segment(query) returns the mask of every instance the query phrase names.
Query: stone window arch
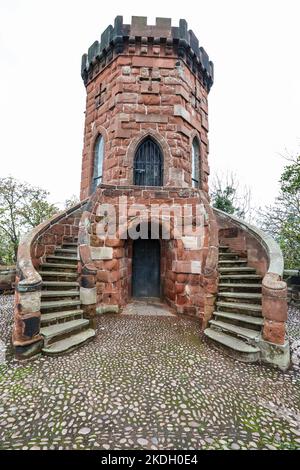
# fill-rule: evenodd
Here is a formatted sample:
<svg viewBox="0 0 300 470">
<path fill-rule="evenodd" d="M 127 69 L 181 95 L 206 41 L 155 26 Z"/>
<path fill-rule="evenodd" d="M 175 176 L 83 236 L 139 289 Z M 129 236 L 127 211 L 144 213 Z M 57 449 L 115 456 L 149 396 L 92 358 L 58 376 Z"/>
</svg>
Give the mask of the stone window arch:
<svg viewBox="0 0 300 470">
<path fill-rule="evenodd" d="M 195 136 L 192 141 L 192 187 L 197 188 L 201 188 L 201 159 L 200 144 L 198 138 Z"/>
<path fill-rule="evenodd" d="M 152 137 L 155 143 L 159 145 L 163 156 L 163 169 L 162 186 L 168 186 L 170 179 L 170 166 L 172 159 L 172 157 L 169 145 L 162 134 L 155 130 L 151 129 L 141 130 L 131 141 L 128 146 L 126 154 L 123 163 L 124 167 L 127 167 L 127 181 L 129 185 L 134 185 L 134 161 L 137 149 L 144 139 Z"/>
<path fill-rule="evenodd" d="M 149 137 L 144 138 L 138 146 L 134 158 L 133 170 L 134 174 L 133 181 L 134 185 L 145 186 L 163 186 L 163 153 L 159 144 L 150 135 Z"/>
<path fill-rule="evenodd" d="M 94 146 L 93 155 L 93 174 L 91 184 L 91 193 L 95 192 L 96 189 L 98 185 L 102 183 L 103 175 L 103 171 L 104 149 L 104 140 L 102 134 L 99 134 L 96 139 Z"/>
</svg>

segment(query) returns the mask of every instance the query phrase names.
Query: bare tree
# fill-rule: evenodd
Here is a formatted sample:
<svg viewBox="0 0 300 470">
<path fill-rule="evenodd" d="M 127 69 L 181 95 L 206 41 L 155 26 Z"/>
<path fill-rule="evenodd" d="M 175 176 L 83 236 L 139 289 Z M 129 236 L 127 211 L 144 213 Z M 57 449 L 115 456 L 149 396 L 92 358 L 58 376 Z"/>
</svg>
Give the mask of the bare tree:
<svg viewBox="0 0 300 470">
<path fill-rule="evenodd" d="M 213 178 L 210 187 L 211 188 L 210 193 L 212 200 L 212 205 L 217 208 L 227 213 L 232 214 L 249 221 L 253 218 L 253 209 L 251 206 L 251 191 L 249 187 L 245 186 L 241 188 L 240 187 L 237 177 L 234 173 L 223 175 L 216 173 Z"/>
</svg>

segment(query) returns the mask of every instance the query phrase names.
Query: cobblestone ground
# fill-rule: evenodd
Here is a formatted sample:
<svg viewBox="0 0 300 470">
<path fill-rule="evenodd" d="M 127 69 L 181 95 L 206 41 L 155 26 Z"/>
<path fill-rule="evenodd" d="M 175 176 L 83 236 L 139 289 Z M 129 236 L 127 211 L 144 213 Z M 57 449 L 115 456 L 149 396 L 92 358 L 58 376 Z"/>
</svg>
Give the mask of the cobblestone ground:
<svg viewBox="0 0 300 470">
<path fill-rule="evenodd" d="M 243 364 L 224 356 L 203 340 L 194 321 L 174 316 L 135 315 L 132 311 L 127 315 L 108 315 L 99 317 L 97 336 L 95 340 L 69 355 L 56 358 L 43 357 L 21 366 L 11 357 L 1 366 L 0 385 L 0 445 L 2 449 L 199 449 L 300 449 L 300 389 L 298 364 L 285 373 L 259 365 Z M 0 339 L 7 343 L 10 337 L 12 310 L 12 297 L 2 297 Z M 300 311 L 291 308 L 290 317 L 290 330 L 293 343 L 300 338 Z"/>
</svg>

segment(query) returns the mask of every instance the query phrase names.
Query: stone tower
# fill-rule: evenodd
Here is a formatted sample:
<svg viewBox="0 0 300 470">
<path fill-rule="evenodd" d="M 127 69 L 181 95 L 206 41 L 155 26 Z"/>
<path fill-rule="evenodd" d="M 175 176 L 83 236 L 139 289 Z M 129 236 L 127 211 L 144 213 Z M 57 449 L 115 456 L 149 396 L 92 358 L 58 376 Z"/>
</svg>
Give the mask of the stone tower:
<svg viewBox="0 0 300 470">
<path fill-rule="evenodd" d="M 213 65 L 204 49 L 200 47 L 198 40 L 192 31 L 188 30 L 186 20 L 180 20 L 179 27 L 171 27 L 171 19 L 157 18 L 155 26 L 147 25 L 147 17 L 133 17 L 131 25 L 123 25 L 123 17 L 116 17 L 114 27 L 109 26 L 101 36 L 101 40 L 94 43 L 82 59 L 82 75 L 87 92 L 85 131 L 81 186 L 81 197 L 85 198 L 91 194 L 94 164 L 94 147 L 98 134 L 102 135 L 104 142 L 104 156 L 102 182 L 106 184 L 133 185 L 133 162 L 136 147 L 147 134 L 151 134 L 163 150 L 163 186 L 187 188 L 192 186 L 192 141 L 196 137 L 199 148 L 199 189 L 208 192 L 207 180 L 208 172 L 208 114 L 207 97 L 213 82 Z"/>
<path fill-rule="evenodd" d="M 195 209 L 197 204 L 205 205 L 205 234 L 203 243 L 199 247 L 195 236 L 187 236 L 179 240 L 159 240 L 159 246 L 149 242 L 138 248 L 137 242 L 117 240 L 98 241 L 96 233 L 92 234 L 94 261 L 97 272 L 97 304 L 101 303 L 103 308 L 112 303 L 122 307 L 135 292 L 139 297 L 139 287 L 133 284 L 141 277 L 148 280 L 151 273 L 156 272 L 156 288 L 140 289 L 140 295 L 150 296 L 155 293 L 171 304 L 178 311 L 199 316 L 203 321 L 205 308 L 209 309 L 215 288 L 216 273 L 213 261 L 217 243 L 217 232 L 213 216 L 208 203 L 208 94 L 213 83 L 213 65 L 194 33 L 189 29 L 185 20 L 179 20 L 179 26 L 173 27 L 169 18 L 156 18 L 156 25 L 147 25 L 147 17 L 133 17 L 131 24 L 123 24 L 123 17 L 117 16 L 113 26 L 109 26 L 82 58 L 82 75 L 87 92 L 85 127 L 81 185 L 81 199 L 91 197 L 89 220 L 97 221 L 97 208 L 104 204 L 116 204 L 119 197 L 126 196 L 130 204 L 144 204 L 150 212 L 150 204 L 184 205 L 188 203 Z M 151 259 L 157 257 L 159 267 L 149 263 L 149 267 L 140 265 L 145 254 Z M 127 215 L 127 228 L 133 224 L 134 216 Z M 104 260 L 103 256 L 112 258 Z"/>
<path fill-rule="evenodd" d="M 170 19 L 156 18 L 156 25 L 148 25 L 146 17 L 133 17 L 131 24 L 123 24 L 123 18 L 118 15 L 113 26 L 109 26 L 82 58 L 82 75 L 87 91 L 86 111 L 81 186 L 81 202 L 57 215 L 37 227 L 21 241 L 18 252 L 13 339 L 16 356 L 23 359 L 39 353 L 55 356 L 70 351 L 96 336 L 96 313 L 120 312 L 131 299 L 154 298 L 169 304 L 175 312 L 196 317 L 206 338 L 227 354 L 246 362 L 262 361 L 284 369 L 290 365 L 289 343 L 286 332 L 287 308 L 287 287 L 283 279 L 283 258 L 279 247 L 270 236 L 244 221 L 211 207 L 208 194 L 208 94 L 213 83 L 213 65 L 184 19 L 173 28 Z"/>
</svg>

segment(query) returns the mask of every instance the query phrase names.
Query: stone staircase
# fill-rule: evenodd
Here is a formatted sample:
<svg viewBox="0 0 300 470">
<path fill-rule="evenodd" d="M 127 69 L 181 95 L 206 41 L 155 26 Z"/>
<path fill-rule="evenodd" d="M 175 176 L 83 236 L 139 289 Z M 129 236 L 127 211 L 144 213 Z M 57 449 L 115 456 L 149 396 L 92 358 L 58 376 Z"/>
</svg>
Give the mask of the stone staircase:
<svg viewBox="0 0 300 470">
<path fill-rule="evenodd" d="M 43 354 L 52 355 L 60 354 L 71 351 L 91 338 L 95 336 L 95 331 L 89 325 L 89 320 L 83 318 L 83 311 L 81 307 L 77 268 L 77 237 L 66 237 L 62 246 L 56 248 L 54 254 L 47 256 L 46 262 L 41 265 L 40 272 L 42 279 L 41 306 L 41 326 L 40 333 L 44 339 Z"/>
<path fill-rule="evenodd" d="M 261 337 L 261 331 L 263 323 L 261 300 L 262 277 L 256 273 L 255 269 L 248 266 L 246 258 L 240 258 L 238 254 L 229 250 L 229 246 L 219 246 L 219 290 L 216 303 L 216 310 L 213 315 L 213 317 L 209 322 L 209 326 L 203 333 L 229 355 L 246 362 L 254 362 L 260 359 L 260 351 L 258 344 Z"/>
</svg>

